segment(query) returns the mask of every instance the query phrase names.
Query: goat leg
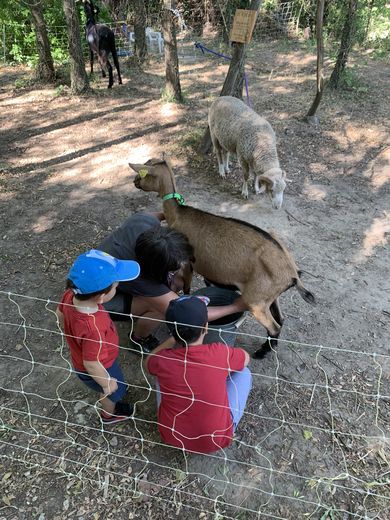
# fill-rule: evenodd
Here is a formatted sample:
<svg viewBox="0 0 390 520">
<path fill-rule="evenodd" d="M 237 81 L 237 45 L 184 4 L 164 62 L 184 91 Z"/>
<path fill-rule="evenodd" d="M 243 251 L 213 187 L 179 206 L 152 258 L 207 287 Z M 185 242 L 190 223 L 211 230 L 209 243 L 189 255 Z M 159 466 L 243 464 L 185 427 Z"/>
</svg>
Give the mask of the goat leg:
<svg viewBox="0 0 390 520">
<path fill-rule="evenodd" d="M 271 304 L 270 309 L 270 311 L 276 322 L 282 327 L 284 320 L 284 318 L 279 305 L 278 299 L 274 299 L 276 300 Z"/>
<path fill-rule="evenodd" d="M 252 356 L 253 358 L 258 359 L 262 359 L 268 352 L 277 347 L 278 343 L 279 332 L 276 336 L 271 334 L 267 329 L 269 337 L 261 346 Z M 278 299 L 274 299 L 276 300 L 270 305 L 270 311 L 274 319 L 279 325 L 281 330 L 282 324 L 283 326 L 284 319 L 283 315 L 280 309 Z"/>
<path fill-rule="evenodd" d="M 267 331 L 269 338 L 263 343 L 259 349 L 252 354 L 253 359 L 260 359 L 264 358 L 266 354 L 277 347 L 278 341 L 278 336 L 280 335 L 275 336 L 271 336 L 269 332 Z"/>
<path fill-rule="evenodd" d="M 255 317 L 266 329 L 269 337 L 253 355 L 254 358 L 259 359 L 263 358 L 272 348 L 276 348 L 278 342 L 277 339 L 279 336 L 282 324 L 278 321 L 284 321 L 280 311 L 277 298 L 268 306 L 264 304 L 260 305 L 251 305 L 250 308 Z M 245 293 L 244 296 L 244 301 L 245 299 Z"/>
<path fill-rule="evenodd" d="M 182 265 L 182 269 L 183 286 L 183 290 L 184 294 L 190 294 L 191 285 L 193 274 L 193 267 L 191 263 L 192 262 L 186 262 L 186 263 Z"/>
</svg>

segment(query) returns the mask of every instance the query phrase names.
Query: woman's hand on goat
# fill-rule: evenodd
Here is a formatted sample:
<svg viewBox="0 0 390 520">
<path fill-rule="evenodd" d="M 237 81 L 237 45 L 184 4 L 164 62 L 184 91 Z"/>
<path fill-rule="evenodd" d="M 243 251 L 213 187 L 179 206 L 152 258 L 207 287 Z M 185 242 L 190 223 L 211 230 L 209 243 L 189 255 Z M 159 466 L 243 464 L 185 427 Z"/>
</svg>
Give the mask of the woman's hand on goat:
<svg viewBox="0 0 390 520">
<path fill-rule="evenodd" d="M 249 309 L 240 296 L 234 303 L 228 305 L 222 306 L 208 306 L 208 322 L 213 321 L 228 315 L 244 311 Z"/>
<path fill-rule="evenodd" d="M 244 301 L 242 297 L 240 297 L 234 301 L 232 305 L 234 309 L 233 312 L 243 312 L 249 310 L 248 306 L 247 305 Z"/>
</svg>

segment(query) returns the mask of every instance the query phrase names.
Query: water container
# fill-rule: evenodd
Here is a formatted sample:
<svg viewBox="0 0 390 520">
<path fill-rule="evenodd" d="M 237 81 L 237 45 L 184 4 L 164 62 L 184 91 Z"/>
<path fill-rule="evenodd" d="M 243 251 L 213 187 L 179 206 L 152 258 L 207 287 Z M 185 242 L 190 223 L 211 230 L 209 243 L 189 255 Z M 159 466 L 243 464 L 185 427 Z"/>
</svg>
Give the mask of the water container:
<svg viewBox="0 0 390 520">
<path fill-rule="evenodd" d="M 234 346 L 236 341 L 236 325 L 242 316 L 244 312 L 240 312 L 225 316 L 217 320 L 210 322 L 209 321 L 209 331 L 204 340 L 204 343 L 223 342 L 231 346 Z M 214 286 L 202 288 L 192 293 L 194 295 L 204 295 L 210 298 L 209 306 L 220 306 L 232 304 L 240 295 L 238 292 Z M 210 330 L 211 329 L 219 329 L 217 330 Z"/>
</svg>

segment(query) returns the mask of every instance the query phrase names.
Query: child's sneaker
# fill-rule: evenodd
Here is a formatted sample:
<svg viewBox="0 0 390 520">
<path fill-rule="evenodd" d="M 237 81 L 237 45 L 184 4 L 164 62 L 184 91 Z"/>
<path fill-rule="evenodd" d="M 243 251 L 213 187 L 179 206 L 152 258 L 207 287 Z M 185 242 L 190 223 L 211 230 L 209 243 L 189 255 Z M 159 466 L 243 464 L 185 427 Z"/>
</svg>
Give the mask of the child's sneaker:
<svg viewBox="0 0 390 520">
<path fill-rule="evenodd" d="M 127 420 L 131 418 L 133 414 L 134 410 L 133 405 L 126 403 L 121 402 L 117 402 L 115 407 L 114 414 L 110 414 L 102 410 L 100 414 L 101 419 L 104 424 L 113 424 Z"/>
<path fill-rule="evenodd" d="M 161 342 L 154 336 L 150 335 L 145 338 L 132 337 L 129 332 L 129 347 L 137 352 L 142 353 L 147 355 L 155 349 Z"/>
</svg>

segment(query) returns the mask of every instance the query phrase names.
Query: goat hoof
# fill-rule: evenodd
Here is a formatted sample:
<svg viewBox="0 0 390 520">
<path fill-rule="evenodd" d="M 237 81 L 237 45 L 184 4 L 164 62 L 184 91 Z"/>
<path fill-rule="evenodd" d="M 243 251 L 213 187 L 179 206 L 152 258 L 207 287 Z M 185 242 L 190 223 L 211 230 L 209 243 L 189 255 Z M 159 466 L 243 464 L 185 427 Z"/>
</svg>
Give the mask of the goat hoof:
<svg viewBox="0 0 390 520">
<path fill-rule="evenodd" d="M 108 87 L 106 88 L 111 89 L 112 87 L 112 85 L 108 85 Z"/>
<path fill-rule="evenodd" d="M 252 354 L 252 358 L 257 359 L 263 359 L 265 357 L 266 353 L 262 348 L 260 348 Z"/>
<path fill-rule="evenodd" d="M 118 83 L 122 85 L 122 80 L 119 80 Z"/>
</svg>

